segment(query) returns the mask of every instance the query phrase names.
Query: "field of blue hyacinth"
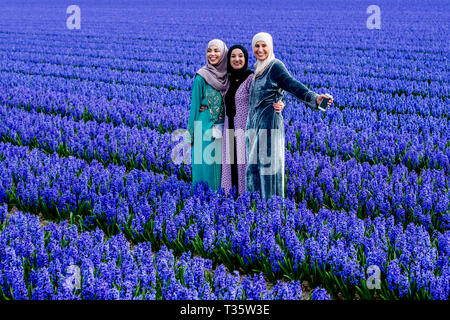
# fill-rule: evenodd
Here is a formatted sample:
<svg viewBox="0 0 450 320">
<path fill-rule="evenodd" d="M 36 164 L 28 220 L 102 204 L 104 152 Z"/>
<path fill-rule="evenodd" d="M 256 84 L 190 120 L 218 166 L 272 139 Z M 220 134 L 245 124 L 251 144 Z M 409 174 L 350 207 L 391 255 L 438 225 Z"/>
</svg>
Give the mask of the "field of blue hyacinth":
<svg viewBox="0 0 450 320">
<path fill-rule="evenodd" d="M 0 300 L 188 299 L 343 300 L 368 299 L 449 300 L 450 291 L 450 201 L 449 192 L 450 155 L 449 104 L 450 97 L 448 29 L 450 5 L 448 1 L 295 1 L 187 1 L 181 0 L 75 1 L 81 10 L 81 28 L 72 30 L 66 26 L 68 3 L 48 0 L 2 0 L 0 4 Z M 327 113 L 312 110 L 289 94 L 285 95 L 286 165 L 285 198 L 261 199 L 258 194 L 228 195 L 201 184 L 192 189 L 190 164 L 173 162 L 173 152 L 178 143 L 172 133 L 187 126 L 193 78 L 197 70 L 204 65 L 207 41 L 219 37 L 229 46 L 242 43 L 249 50 L 251 67 L 255 61 L 250 45 L 253 35 L 264 30 L 273 36 L 275 57 L 282 61 L 293 76 L 317 93 L 330 93 L 335 101 Z M 374 3 L 381 8 L 381 29 L 368 29 L 366 8 Z M 73 267 L 80 275 L 73 279 Z M 375 265 L 380 273 L 371 273 Z"/>
</svg>

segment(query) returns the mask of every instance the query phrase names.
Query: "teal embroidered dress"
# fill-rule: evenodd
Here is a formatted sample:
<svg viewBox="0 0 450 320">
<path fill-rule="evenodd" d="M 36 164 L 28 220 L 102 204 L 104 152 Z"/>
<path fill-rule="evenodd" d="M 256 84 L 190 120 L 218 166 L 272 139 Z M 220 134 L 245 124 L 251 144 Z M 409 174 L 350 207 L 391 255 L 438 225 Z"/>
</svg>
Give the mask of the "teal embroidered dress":
<svg viewBox="0 0 450 320">
<path fill-rule="evenodd" d="M 194 79 L 192 89 L 191 107 L 190 112 L 187 129 L 190 135 L 187 141 L 193 144 L 191 150 L 192 180 L 193 186 L 202 181 L 207 183 L 211 189 L 218 190 L 221 184 L 222 140 L 212 137 L 212 128 L 214 124 L 224 123 L 224 112 L 223 99 L 221 93 L 209 85 L 201 76 L 197 74 Z M 199 112 L 200 106 L 208 106 L 203 112 Z"/>
</svg>

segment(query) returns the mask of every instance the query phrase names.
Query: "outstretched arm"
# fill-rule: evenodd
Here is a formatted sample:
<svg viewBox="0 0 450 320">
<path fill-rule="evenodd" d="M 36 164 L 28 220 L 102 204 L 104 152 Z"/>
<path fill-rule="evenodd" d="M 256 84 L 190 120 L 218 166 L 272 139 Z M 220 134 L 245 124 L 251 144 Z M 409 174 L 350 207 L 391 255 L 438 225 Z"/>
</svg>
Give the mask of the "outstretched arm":
<svg viewBox="0 0 450 320">
<path fill-rule="evenodd" d="M 282 62 L 276 62 L 272 67 L 271 76 L 273 81 L 276 82 L 279 87 L 295 96 L 300 100 L 313 109 L 317 109 L 317 99 L 319 96 L 318 94 L 310 90 L 303 84 L 291 76 L 286 68 Z"/>
</svg>

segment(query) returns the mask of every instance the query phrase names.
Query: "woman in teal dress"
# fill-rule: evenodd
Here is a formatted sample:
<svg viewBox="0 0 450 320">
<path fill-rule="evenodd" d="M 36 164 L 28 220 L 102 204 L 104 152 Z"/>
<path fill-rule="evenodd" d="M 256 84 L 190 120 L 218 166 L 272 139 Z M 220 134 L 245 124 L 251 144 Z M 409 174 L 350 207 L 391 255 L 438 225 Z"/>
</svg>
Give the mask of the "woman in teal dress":
<svg viewBox="0 0 450 320">
<path fill-rule="evenodd" d="M 206 55 L 207 61 L 206 65 L 197 71 L 193 82 L 192 93 L 191 106 L 187 129 L 189 133 L 187 141 L 191 146 L 192 182 L 193 186 L 200 182 L 206 182 L 211 189 L 216 190 L 220 188 L 221 180 L 222 146 L 222 134 L 221 130 L 224 120 L 224 108 L 223 97 L 229 85 L 227 70 L 227 56 L 228 50 L 224 42 L 218 39 L 214 39 L 208 43 Z"/>
</svg>

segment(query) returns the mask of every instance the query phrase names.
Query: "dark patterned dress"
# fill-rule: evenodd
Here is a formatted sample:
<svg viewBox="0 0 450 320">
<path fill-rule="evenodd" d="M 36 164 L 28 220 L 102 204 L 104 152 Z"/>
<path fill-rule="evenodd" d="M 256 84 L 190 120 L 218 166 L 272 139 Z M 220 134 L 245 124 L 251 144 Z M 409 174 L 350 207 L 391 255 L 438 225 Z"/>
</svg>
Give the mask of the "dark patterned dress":
<svg viewBox="0 0 450 320">
<path fill-rule="evenodd" d="M 253 74 L 250 74 L 244 82 L 239 87 L 236 91 L 235 98 L 236 114 L 234 118 L 234 126 L 235 146 L 234 151 L 236 155 L 236 159 L 234 160 L 233 153 L 233 146 L 229 143 L 232 139 L 231 135 L 234 134 L 229 130 L 229 120 L 225 113 L 224 130 L 224 135 L 222 145 L 222 157 L 223 161 L 222 168 L 222 174 L 221 185 L 227 194 L 232 186 L 232 180 L 231 167 L 233 162 L 236 160 L 238 176 L 238 194 L 242 194 L 245 190 L 246 153 L 245 146 L 245 131 L 249 107 L 249 92 L 253 79 Z"/>
</svg>

